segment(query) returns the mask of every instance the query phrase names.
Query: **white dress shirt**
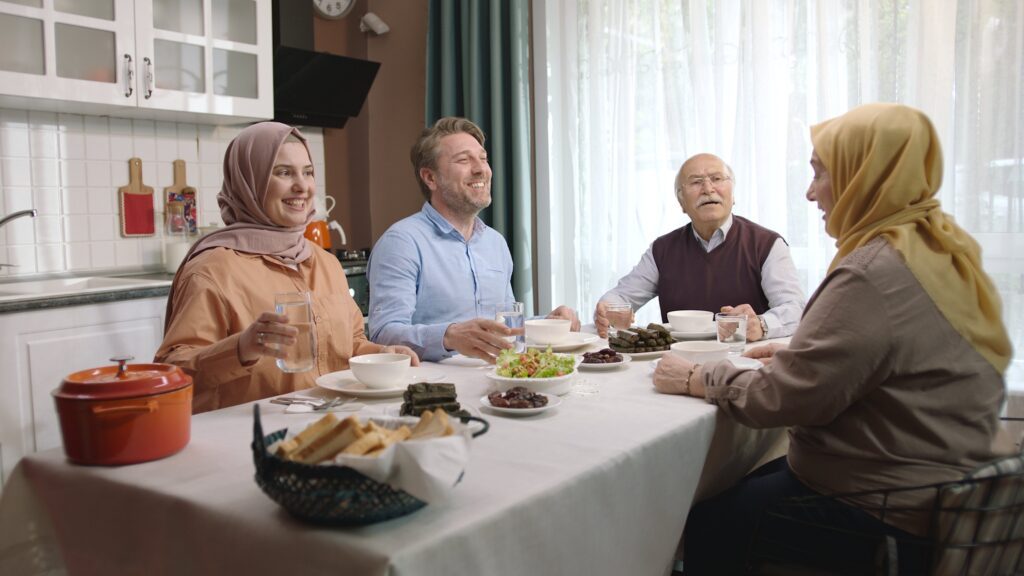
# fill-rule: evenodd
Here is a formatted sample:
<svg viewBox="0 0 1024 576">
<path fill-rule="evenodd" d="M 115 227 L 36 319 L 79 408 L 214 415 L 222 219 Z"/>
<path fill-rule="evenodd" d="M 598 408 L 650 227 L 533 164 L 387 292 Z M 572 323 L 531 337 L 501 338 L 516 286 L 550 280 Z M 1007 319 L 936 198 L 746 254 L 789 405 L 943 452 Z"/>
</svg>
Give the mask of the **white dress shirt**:
<svg viewBox="0 0 1024 576">
<path fill-rule="evenodd" d="M 796 329 L 807 299 L 800 287 L 798 275 L 787 244 L 780 236 L 774 243 L 761 269 L 761 288 L 769 302 L 769 310 L 762 315 L 768 330 L 762 338 L 777 338 L 791 335 Z M 616 287 L 605 293 L 600 300 L 608 302 L 629 303 L 635 311 L 658 295 L 659 272 L 652 251 L 653 243 L 644 253 L 640 261 L 629 274 L 620 279 Z M 723 243 L 733 224 L 732 215 L 706 242 L 693 228 L 694 236 L 709 253 Z M 736 301 L 733 306 L 745 303 Z"/>
</svg>

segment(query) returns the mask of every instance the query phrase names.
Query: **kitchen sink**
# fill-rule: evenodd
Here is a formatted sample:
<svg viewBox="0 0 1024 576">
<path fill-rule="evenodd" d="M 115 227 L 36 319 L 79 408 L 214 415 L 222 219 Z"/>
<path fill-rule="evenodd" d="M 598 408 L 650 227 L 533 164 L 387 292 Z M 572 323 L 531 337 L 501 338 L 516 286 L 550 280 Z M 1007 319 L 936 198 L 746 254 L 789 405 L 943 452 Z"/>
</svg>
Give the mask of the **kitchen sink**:
<svg viewBox="0 0 1024 576">
<path fill-rule="evenodd" d="M 170 280 L 157 279 L 138 277 L 117 277 L 88 276 L 84 277 L 75 277 L 0 283 L 0 302 L 15 300 L 39 299 L 88 293 L 117 291 L 151 287 L 170 286 Z"/>
</svg>

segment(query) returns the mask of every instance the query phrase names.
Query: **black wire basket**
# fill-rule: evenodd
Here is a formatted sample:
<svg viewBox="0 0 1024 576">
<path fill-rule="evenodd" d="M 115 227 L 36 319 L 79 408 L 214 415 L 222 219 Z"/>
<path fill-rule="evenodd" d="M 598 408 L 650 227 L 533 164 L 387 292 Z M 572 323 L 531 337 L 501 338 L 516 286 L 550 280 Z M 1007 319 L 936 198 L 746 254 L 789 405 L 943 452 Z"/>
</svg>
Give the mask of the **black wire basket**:
<svg viewBox="0 0 1024 576">
<path fill-rule="evenodd" d="M 372 479 L 347 466 L 328 466 L 304 464 L 283 459 L 269 452 L 266 447 L 285 438 L 287 428 L 264 436 L 261 423 L 259 405 L 254 404 L 254 438 L 252 444 L 253 457 L 256 470 L 255 479 L 263 492 L 297 518 L 315 524 L 349 526 L 370 524 L 404 516 L 424 507 L 426 503 L 403 491 Z M 489 425 L 484 419 L 464 415 L 460 420 L 464 424 L 474 420 L 483 426 L 471 435 L 475 438 L 487 432 Z"/>
</svg>

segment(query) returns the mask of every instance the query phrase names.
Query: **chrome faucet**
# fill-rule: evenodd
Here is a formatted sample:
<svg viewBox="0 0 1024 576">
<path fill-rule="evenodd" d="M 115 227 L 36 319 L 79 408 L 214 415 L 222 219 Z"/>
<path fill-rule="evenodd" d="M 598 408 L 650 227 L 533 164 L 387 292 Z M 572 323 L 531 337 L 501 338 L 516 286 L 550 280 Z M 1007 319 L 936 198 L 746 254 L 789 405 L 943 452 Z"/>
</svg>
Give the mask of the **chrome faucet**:
<svg viewBox="0 0 1024 576">
<path fill-rule="evenodd" d="M 38 214 L 36 209 L 27 209 L 29 210 L 24 210 L 13 213 L 0 219 L 0 228 L 6 224 L 10 221 L 14 220 L 21 217 L 28 216 L 34 217 Z"/>
<path fill-rule="evenodd" d="M 26 210 L 18 211 L 11 214 L 0 219 L 0 229 L 9 222 L 16 219 L 26 216 L 36 217 L 37 213 L 37 209 L 28 209 Z M 15 267 L 18 265 L 0 263 L 0 268 L 7 267 Z"/>
</svg>

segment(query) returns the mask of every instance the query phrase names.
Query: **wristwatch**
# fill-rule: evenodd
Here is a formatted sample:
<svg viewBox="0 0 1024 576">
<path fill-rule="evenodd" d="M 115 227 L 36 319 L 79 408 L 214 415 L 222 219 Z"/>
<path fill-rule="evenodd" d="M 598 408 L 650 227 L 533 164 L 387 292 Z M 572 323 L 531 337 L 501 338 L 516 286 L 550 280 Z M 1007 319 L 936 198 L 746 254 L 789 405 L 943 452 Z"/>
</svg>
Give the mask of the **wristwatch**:
<svg viewBox="0 0 1024 576">
<path fill-rule="evenodd" d="M 762 332 L 762 338 L 767 338 L 768 327 L 765 319 L 763 315 L 756 316 L 759 321 Z"/>
</svg>

